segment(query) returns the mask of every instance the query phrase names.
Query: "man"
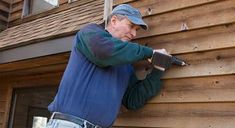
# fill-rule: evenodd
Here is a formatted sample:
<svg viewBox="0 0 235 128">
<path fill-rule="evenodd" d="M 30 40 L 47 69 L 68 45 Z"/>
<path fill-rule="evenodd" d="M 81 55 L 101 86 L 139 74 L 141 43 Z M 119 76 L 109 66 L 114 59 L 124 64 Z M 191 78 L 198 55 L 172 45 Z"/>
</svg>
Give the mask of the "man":
<svg viewBox="0 0 235 128">
<path fill-rule="evenodd" d="M 163 72 L 153 69 L 151 73 L 147 75 L 144 80 L 138 80 L 132 68 L 131 64 L 138 61 L 151 58 L 154 51 L 152 48 L 147 47 L 131 42 L 130 42 L 136 35 L 137 30 L 141 28 L 146 29 L 148 26 L 144 22 L 140 13 L 138 10 L 126 4 L 123 4 L 116 7 L 112 12 L 108 19 L 108 24 L 106 30 L 102 27 L 96 24 L 90 24 L 81 29 L 76 35 L 68 64 L 60 84 L 58 92 L 54 100 L 48 107 L 51 112 L 54 112 L 46 128 L 102 128 L 111 127 L 117 116 L 122 103 L 127 109 L 137 109 L 143 106 L 148 100 L 159 92 L 160 88 L 160 78 Z M 165 54 L 166 54 L 166 50 L 154 50 Z"/>
</svg>

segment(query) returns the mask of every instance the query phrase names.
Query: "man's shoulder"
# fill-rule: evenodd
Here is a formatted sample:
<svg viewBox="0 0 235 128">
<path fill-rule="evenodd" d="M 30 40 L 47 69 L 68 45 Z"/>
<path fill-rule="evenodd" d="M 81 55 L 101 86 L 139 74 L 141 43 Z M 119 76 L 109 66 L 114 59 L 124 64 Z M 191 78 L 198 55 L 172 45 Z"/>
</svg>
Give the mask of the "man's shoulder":
<svg viewBox="0 0 235 128">
<path fill-rule="evenodd" d="M 80 35 L 85 36 L 83 35 L 89 36 L 93 35 L 106 36 L 111 36 L 102 26 L 102 25 L 91 23 L 92 24 L 88 24 L 81 28 L 80 31 L 79 30 L 77 34 Z"/>
<path fill-rule="evenodd" d="M 86 29 L 91 30 L 104 30 L 104 29 L 101 25 L 93 23 L 85 25 L 82 29 L 81 27 L 81 30 L 88 30 Z"/>
</svg>

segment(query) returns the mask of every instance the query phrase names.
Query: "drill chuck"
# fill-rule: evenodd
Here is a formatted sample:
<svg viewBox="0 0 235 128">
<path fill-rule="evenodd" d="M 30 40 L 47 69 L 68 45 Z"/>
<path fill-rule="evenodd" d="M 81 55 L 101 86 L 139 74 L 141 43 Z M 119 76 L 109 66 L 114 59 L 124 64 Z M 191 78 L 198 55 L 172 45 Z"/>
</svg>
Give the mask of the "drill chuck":
<svg viewBox="0 0 235 128">
<path fill-rule="evenodd" d="M 186 64 L 184 61 L 174 56 L 172 56 L 171 59 L 171 63 L 179 66 L 185 66 Z"/>
</svg>

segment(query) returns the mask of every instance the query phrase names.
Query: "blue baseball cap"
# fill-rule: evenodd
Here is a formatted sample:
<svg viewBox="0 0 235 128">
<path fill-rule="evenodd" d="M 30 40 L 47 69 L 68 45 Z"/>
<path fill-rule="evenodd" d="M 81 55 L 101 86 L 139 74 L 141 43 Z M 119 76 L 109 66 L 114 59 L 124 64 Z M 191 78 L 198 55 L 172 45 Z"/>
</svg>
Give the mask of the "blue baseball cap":
<svg viewBox="0 0 235 128">
<path fill-rule="evenodd" d="M 145 30 L 148 29 L 148 25 L 143 21 L 142 16 L 138 9 L 134 8 L 131 6 L 127 4 L 121 4 L 119 5 L 113 9 L 112 13 L 110 14 L 117 14 L 125 16 L 134 24 L 139 25 Z"/>
</svg>

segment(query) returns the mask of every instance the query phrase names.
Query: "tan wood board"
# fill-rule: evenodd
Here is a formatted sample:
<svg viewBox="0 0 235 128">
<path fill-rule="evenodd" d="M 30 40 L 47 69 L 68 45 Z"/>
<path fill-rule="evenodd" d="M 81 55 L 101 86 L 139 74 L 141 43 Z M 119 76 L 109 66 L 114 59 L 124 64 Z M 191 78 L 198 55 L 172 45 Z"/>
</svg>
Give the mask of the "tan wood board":
<svg viewBox="0 0 235 128">
<path fill-rule="evenodd" d="M 137 111 L 122 111 L 115 123 L 116 126 L 121 126 L 144 127 L 157 127 L 188 128 L 206 128 L 213 127 L 213 128 L 217 127 L 222 128 L 226 127 L 227 128 L 232 128 L 235 124 L 235 114 L 234 110 L 235 104 L 233 103 L 189 103 L 187 104 L 149 104 L 147 105 L 143 108 Z"/>
<path fill-rule="evenodd" d="M 194 52 L 198 52 L 208 50 L 222 49 L 231 47 L 235 47 L 235 23 L 227 25 L 223 25 L 207 28 L 190 31 L 188 31 L 177 33 L 164 35 L 160 36 L 156 36 L 145 38 L 138 39 L 133 42 L 135 42 L 155 48 L 155 49 L 164 48 L 170 53 L 173 54 L 177 54 Z"/>
<path fill-rule="evenodd" d="M 130 3 L 131 5 L 138 8 L 143 16 L 147 16 L 159 14 L 164 13 L 171 11 L 175 11 L 180 9 L 187 8 L 195 6 L 200 6 L 205 4 L 209 4 L 213 2 L 218 2 L 222 0 L 174 0 L 176 1 L 168 0 L 137 0 Z"/>
<path fill-rule="evenodd" d="M 22 1 L 18 3 L 12 5 L 12 7 L 10 11 L 10 13 L 13 13 L 19 11 L 23 9 L 23 6 L 24 2 Z"/>
<path fill-rule="evenodd" d="M 176 56 L 179 58 L 186 61 L 189 65 L 183 67 L 179 66 L 175 66 L 173 65 L 170 69 L 166 71 L 163 77 L 163 79 L 183 78 L 192 77 L 212 76 L 217 75 L 227 75 L 234 74 L 235 70 L 235 48 L 228 48 L 230 49 L 225 49 L 209 51 L 193 53 L 178 55 Z M 147 73 L 146 71 L 146 67 L 147 67 L 146 63 L 140 62 L 135 65 L 135 66 L 137 70 L 137 74 L 139 74 L 143 75 Z"/>
<path fill-rule="evenodd" d="M 192 78 L 176 79 L 162 80 L 162 89 L 160 93 L 151 100 L 150 99 L 149 103 L 175 103 L 180 102 L 178 103 L 191 102 L 234 102 L 235 100 L 235 93 L 234 95 L 235 89 L 235 75 L 226 75 L 224 76 L 220 76 L 200 77 Z"/>
<path fill-rule="evenodd" d="M 234 10 L 235 5 L 233 0 L 227 0 L 225 1 L 217 2 L 189 8 L 187 8 L 180 10 L 175 11 L 151 16 L 145 18 L 145 20 L 149 26 L 149 30 L 147 31 L 141 30 L 139 36 L 136 37 L 138 38 L 146 37 L 150 36 L 166 34 L 184 31 L 208 27 L 218 25 L 227 24 L 235 22 L 235 17 L 233 16 Z"/>
<path fill-rule="evenodd" d="M 70 53 L 61 53 L 63 54 L 59 54 L 50 56 L 41 57 L 32 59 L 25 60 L 9 63 L 1 64 L 0 67 L 0 73 L 14 71 L 19 70 L 30 69 L 40 67 L 51 65 L 53 65 L 63 63 L 67 63 L 69 56 Z"/>
</svg>

